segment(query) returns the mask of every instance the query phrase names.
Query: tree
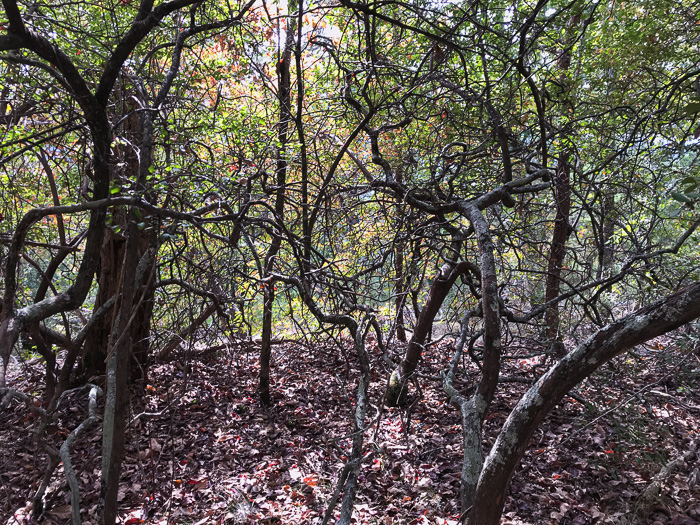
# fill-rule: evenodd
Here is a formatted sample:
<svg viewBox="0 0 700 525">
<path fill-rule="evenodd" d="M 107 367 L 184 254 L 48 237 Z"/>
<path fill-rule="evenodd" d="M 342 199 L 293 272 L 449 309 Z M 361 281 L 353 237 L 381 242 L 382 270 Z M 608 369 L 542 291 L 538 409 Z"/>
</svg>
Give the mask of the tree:
<svg viewBox="0 0 700 525">
<path fill-rule="evenodd" d="M 118 484 L 123 451 L 126 408 L 128 404 L 127 373 L 133 347 L 144 346 L 140 358 L 146 353 L 152 304 L 156 224 L 142 215 L 154 208 L 147 181 L 152 170 L 153 131 L 154 113 L 159 110 L 178 72 L 182 50 L 188 37 L 235 24 L 250 7 L 251 3 L 215 22 L 196 23 L 198 6 L 190 8 L 190 22 L 170 45 L 175 49 L 170 67 L 154 100 L 154 108 L 148 108 L 147 96 L 137 77 L 131 76 L 134 88 L 132 95 L 142 107 L 135 108 L 123 102 L 127 73 L 125 65 L 137 48 L 162 21 L 173 13 L 191 6 L 195 2 L 178 0 L 156 6 L 146 1 L 133 14 L 124 8 L 115 15 L 114 34 L 103 35 L 96 26 L 91 34 L 98 40 L 105 35 L 106 58 L 94 48 L 78 49 L 74 54 L 91 53 L 101 67 L 99 82 L 93 83 L 90 70 L 82 71 L 70 55 L 81 32 L 70 20 L 64 21 L 61 12 L 31 8 L 23 15 L 16 1 L 3 2 L 8 32 L 0 38 L 0 49 L 11 52 L 4 61 L 45 72 L 83 113 L 78 118 L 87 129 L 92 143 L 88 184 L 93 184 L 89 201 L 72 205 L 28 210 L 19 221 L 11 242 L 7 259 L 0 325 L 1 386 L 5 387 L 5 373 L 12 348 L 20 332 L 29 327 L 36 339 L 42 340 L 38 324 L 53 315 L 77 309 L 88 296 L 94 275 L 101 260 L 103 275 L 92 321 L 86 328 L 91 335 L 88 351 L 95 353 L 94 346 L 106 348 L 107 378 L 102 479 L 102 518 L 105 523 L 115 522 Z M 48 216 L 79 213 L 87 210 L 91 212 L 82 260 L 73 281 L 67 289 L 49 298 L 44 298 L 45 288 L 37 293 L 34 303 L 16 308 L 18 263 L 28 232 L 35 223 Z M 126 137 L 115 148 L 109 104 L 113 95 L 127 113 L 117 124 L 127 124 Z M 128 210 L 113 209 L 110 236 L 104 246 L 107 206 L 132 204 Z M 55 22 L 69 35 L 63 46 L 49 37 Z M 50 262 L 44 280 L 50 282 L 56 267 L 65 255 L 64 250 Z M 132 195 L 123 199 L 109 199 L 121 188 Z M 108 307 L 113 307 L 117 314 L 104 321 Z M 75 345 L 68 339 L 68 345 L 75 358 Z M 61 248 L 66 246 L 65 234 L 61 233 Z M 125 168 L 120 172 L 113 170 L 114 163 Z M 133 322 L 140 307 L 140 323 Z M 50 351 L 42 350 L 49 364 Z M 114 154 L 125 144 L 124 152 Z M 118 238 L 124 229 L 126 239 Z M 45 168 L 48 164 L 39 152 Z M 113 89 L 119 81 L 121 89 Z M 101 332 L 95 327 L 102 323 Z M 54 202 L 58 199 L 54 189 Z"/>
<path fill-rule="evenodd" d="M 582 297 L 582 314 L 573 314 L 576 304 L 566 306 L 570 317 L 586 317 L 602 328 L 617 315 L 603 296 L 613 285 L 634 276 L 638 262 L 677 252 L 698 226 L 693 218 L 677 240 L 660 249 L 648 236 L 641 240 L 633 228 L 621 226 L 634 238 L 623 261 L 610 273 L 610 227 L 599 224 L 615 224 L 614 200 L 597 193 L 592 203 L 604 203 L 605 211 L 597 217 L 598 245 L 606 256 L 599 263 L 608 269 L 608 275 L 585 263 L 585 257 L 566 262 L 567 239 L 579 224 L 569 224 L 570 218 L 592 208 L 586 195 L 592 174 L 605 174 L 612 164 L 622 166 L 616 173 L 642 177 L 635 169 L 641 157 L 651 153 L 641 136 L 652 120 L 668 118 L 667 127 L 676 127 L 681 138 L 689 131 L 677 117 L 682 106 L 681 89 L 696 72 L 681 65 L 661 82 L 663 66 L 656 60 L 666 53 L 643 49 L 647 43 L 638 41 L 635 49 L 649 66 L 657 90 L 635 93 L 648 110 L 631 114 L 625 105 L 630 93 L 624 91 L 625 102 L 603 89 L 618 72 L 600 74 L 591 42 L 601 38 L 597 31 L 608 25 L 600 6 L 567 5 L 559 7 L 540 2 L 534 9 L 463 9 L 456 7 L 440 13 L 443 19 L 408 6 L 400 13 L 359 3 L 345 2 L 372 31 L 372 36 L 388 34 L 391 28 L 407 28 L 432 40 L 424 46 L 423 56 L 427 56 L 429 45 L 445 45 L 454 55 L 453 62 L 441 60 L 441 71 L 427 73 L 421 80 L 432 82 L 431 102 L 454 95 L 462 104 L 450 104 L 441 117 L 447 120 L 445 134 L 478 128 L 475 122 L 488 123 L 479 141 L 463 132 L 457 145 L 463 148 L 459 165 L 433 171 L 430 184 L 407 180 L 397 184 L 390 163 L 381 154 L 378 129 L 365 129 L 372 146 L 372 160 L 384 172 L 372 179 L 372 186 L 405 200 L 411 206 L 437 218 L 452 215 L 451 228 L 462 242 L 469 240 L 465 257 L 479 260 L 480 288 L 474 295 L 474 307 L 466 311 L 459 353 L 468 339 L 470 354 L 478 363 L 482 375 L 471 398 L 461 395 L 451 387 L 452 368 L 445 386 L 452 401 L 460 406 L 463 415 L 464 455 L 462 506 L 471 523 L 497 523 L 506 485 L 496 487 L 489 478 L 503 476 L 497 446 L 482 465 L 482 424 L 498 383 L 504 327 L 527 338 L 525 324 L 545 313 L 546 337 L 541 343 L 545 349 L 563 331 L 555 309 L 570 297 Z M 527 310 L 525 300 L 516 301 L 520 314 L 507 307 L 504 298 L 520 296 L 512 272 L 524 271 L 533 276 L 533 260 L 510 266 L 524 255 L 531 238 L 540 234 L 526 222 L 528 204 L 541 202 L 553 179 L 557 193 L 555 223 L 549 259 L 536 274 L 546 277 L 544 301 Z M 460 263 L 452 256 L 434 282 L 402 364 L 393 374 L 386 400 L 393 404 L 399 402 L 419 359 L 427 327 L 457 277 L 451 273 Z M 601 143 L 601 133 L 590 134 L 591 127 L 611 125 L 614 144 L 600 161 L 583 153 L 583 143 L 594 137 Z M 663 329 L 648 331 L 640 326 L 627 332 L 632 341 L 654 336 L 696 317 L 695 313 L 670 318 Z M 645 195 L 654 203 L 652 217 L 663 207 L 674 206 L 657 186 Z M 563 382 L 564 366 L 554 365 L 551 373 L 570 388 L 593 369 Z M 535 425 L 552 405 L 533 416 L 516 407 L 511 418 L 528 418 L 528 425 Z M 526 442 L 529 434 L 505 431 L 501 443 Z M 625 32 L 640 13 L 621 13 Z M 647 74 L 628 61 L 629 69 L 622 75 L 643 77 Z M 360 113 L 367 113 L 356 97 L 348 103 Z M 585 359 L 583 350 L 567 353 L 567 359 Z M 648 308 L 662 317 L 666 302 Z M 692 287 L 678 293 L 689 301 L 695 293 Z M 480 327 L 468 330 L 468 321 L 481 317 Z M 370 88 L 365 83 L 362 99 L 371 101 Z M 574 71 L 571 67 L 572 56 L 583 53 Z M 520 457 L 523 449 L 508 449 L 512 459 Z M 510 271 L 510 280 L 500 284 L 502 271 Z M 452 244 L 450 253 L 461 255 L 461 249 Z M 480 352 L 473 352 L 476 340 L 482 340 Z M 613 353 L 621 352 L 627 344 L 617 344 Z M 456 20 L 448 32 L 444 20 Z M 386 33 L 374 28 L 385 22 Z M 420 88 L 407 87 L 415 97 Z M 615 323 L 600 331 L 615 330 Z M 679 12 L 679 23 L 688 20 Z M 549 166 L 554 157 L 560 166 Z"/>
<path fill-rule="evenodd" d="M 4 185 L 12 191 L 5 222 L 15 230 L 8 240 L 0 321 L 1 378 L 20 333 L 26 332 L 47 364 L 47 391 L 52 398 L 77 376 L 74 364 L 91 373 L 107 372 L 103 482 L 104 521 L 114 522 L 130 371 L 143 379 L 154 349 L 164 358 L 188 338 L 224 345 L 233 338 L 261 333 L 259 392 L 262 405 L 271 405 L 272 346 L 276 329 L 286 322 L 302 333 L 349 334 L 353 350 L 342 349 L 347 365 L 359 371 L 352 444 L 327 521 L 344 488 L 340 523 L 350 523 L 363 455 L 372 366 L 364 344 L 373 329 L 390 370 L 384 404 L 396 407 L 420 395 L 417 371 L 435 326 L 442 323 L 455 339 L 451 365 L 444 373 L 444 391 L 462 413 L 463 461 L 461 503 L 465 521 L 482 524 L 498 522 L 509 481 L 535 427 L 575 385 L 622 351 L 699 317 L 695 206 L 698 162 L 695 99 L 699 75 L 695 18 L 683 4 L 647 3 L 620 6 L 581 2 L 372 4 L 344 0 L 339 4 L 222 4 L 173 0 L 167 3 L 110 6 L 110 24 L 101 23 L 104 6 L 80 6 L 86 29 L 65 6 L 25 6 L 5 0 L 2 102 Z M 528 376 L 533 386 L 513 409 L 490 452 L 482 450 L 483 426 L 500 385 L 503 362 L 522 348 L 539 355 L 546 374 Z M 454 385 L 463 356 L 479 374 L 469 390 L 458 392 Z M 391 354 L 392 338 L 409 340 L 402 355 Z M 54 346 L 68 349 L 60 372 Z M 403 317 L 410 303 L 415 323 Z"/>
</svg>

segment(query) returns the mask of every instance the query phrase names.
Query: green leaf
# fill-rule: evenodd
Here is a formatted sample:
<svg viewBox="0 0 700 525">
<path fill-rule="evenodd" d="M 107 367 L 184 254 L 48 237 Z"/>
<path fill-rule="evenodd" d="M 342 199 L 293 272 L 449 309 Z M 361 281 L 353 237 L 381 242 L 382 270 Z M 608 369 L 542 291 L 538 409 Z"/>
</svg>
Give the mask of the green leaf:
<svg viewBox="0 0 700 525">
<path fill-rule="evenodd" d="M 118 186 L 114 186 L 110 188 L 110 193 L 113 195 L 119 193 L 120 189 Z"/>
<path fill-rule="evenodd" d="M 692 202 L 692 198 L 689 197 L 682 193 L 676 192 L 671 192 L 671 194 L 672 198 L 680 202 L 687 203 L 688 203 Z"/>
<path fill-rule="evenodd" d="M 686 115 L 691 116 L 700 113 L 700 102 L 693 102 L 689 104 L 685 107 L 685 109 Z"/>
</svg>

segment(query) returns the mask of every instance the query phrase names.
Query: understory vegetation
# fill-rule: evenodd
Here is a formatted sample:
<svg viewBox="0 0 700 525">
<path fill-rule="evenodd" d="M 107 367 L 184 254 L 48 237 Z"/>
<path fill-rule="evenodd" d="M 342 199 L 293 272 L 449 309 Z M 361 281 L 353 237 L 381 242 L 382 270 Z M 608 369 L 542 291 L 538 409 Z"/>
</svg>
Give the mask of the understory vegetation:
<svg viewBox="0 0 700 525">
<path fill-rule="evenodd" d="M 700 283 L 700 157 L 700 6 L 692 0 L 588 1 L 228 1 L 208 0 L 39 2 L 3 0 L 0 24 L 0 511 L 9 523 L 307 523 L 312 524 L 693 523 L 700 520 L 697 482 Z"/>
</svg>

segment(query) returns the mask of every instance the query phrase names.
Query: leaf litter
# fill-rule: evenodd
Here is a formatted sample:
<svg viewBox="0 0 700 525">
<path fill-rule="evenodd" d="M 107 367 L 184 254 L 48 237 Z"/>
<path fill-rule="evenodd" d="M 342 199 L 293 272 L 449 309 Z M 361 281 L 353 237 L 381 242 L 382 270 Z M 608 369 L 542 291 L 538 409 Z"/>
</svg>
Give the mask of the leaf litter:
<svg viewBox="0 0 700 525">
<path fill-rule="evenodd" d="M 172 361 L 151 367 L 148 386 L 134 386 L 119 500 L 122 524 L 320 524 L 350 449 L 350 435 L 356 379 L 330 341 L 313 346 L 289 343 L 275 346 L 271 388 L 273 405 L 263 409 L 256 397 L 258 366 L 253 346 L 249 352 L 209 355 L 198 361 L 175 355 Z M 512 481 L 502 524 L 670 523 L 682 525 L 700 523 L 699 462 L 682 462 L 661 484 L 659 494 L 650 505 L 640 506 L 639 496 L 665 464 L 697 444 L 700 431 L 700 393 L 697 354 L 693 366 L 678 368 L 668 350 L 648 357 L 620 358 L 580 385 L 576 392 L 589 406 L 567 397 L 541 425 Z M 406 408 L 384 409 L 377 419 L 387 372 L 376 344 L 369 343 L 374 362 L 370 417 L 365 443 L 367 461 L 363 462 L 354 516 L 355 524 L 403 525 L 459 523 L 458 501 L 462 452 L 459 415 L 442 393 L 440 374 L 451 358 L 452 340 L 446 339 L 427 348 L 419 371 L 423 397 L 409 414 Z M 6 523 L 31 523 L 29 501 L 41 481 L 47 461 L 32 432 L 36 423 L 22 405 L 14 404 L 0 415 L 0 516 Z M 98 428 L 78 441 L 72 454 L 80 483 L 84 524 L 96 523 L 100 473 L 101 436 Z M 484 426 L 484 444 L 487 448 L 528 384 L 502 382 Z M 40 523 L 58 524 L 70 523 L 69 494 L 61 468 L 55 471 L 45 498 L 45 511 Z M 55 445 L 81 421 L 87 408 L 77 399 L 56 418 L 56 428 L 47 429 L 47 440 Z M 41 366 L 25 366 L 12 382 L 25 392 L 40 392 L 43 379 Z M 533 377 L 533 360 L 505 360 L 503 376 Z M 468 368 L 454 383 L 461 392 L 470 393 L 477 370 Z"/>
</svg>

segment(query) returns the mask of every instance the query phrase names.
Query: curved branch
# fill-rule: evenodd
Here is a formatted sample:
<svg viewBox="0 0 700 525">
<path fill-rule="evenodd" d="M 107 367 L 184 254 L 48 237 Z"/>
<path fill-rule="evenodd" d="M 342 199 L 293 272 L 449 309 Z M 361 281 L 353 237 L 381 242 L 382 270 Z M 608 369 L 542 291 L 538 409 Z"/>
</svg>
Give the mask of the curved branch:
<svg viewBox="0 0 700 525">
<path fill-rule="evenodd" d="M 605 363 L 633 347 L 677 328 L 700 317 L 700 281 L 637 311 L 598 331 L 589 339 L 567 355 L 540 378 L 521 399 L 506 421 L 503 428 L 485 461 L 477 489 L 477 496 L 470 523 L 482 525 L 495 525 L 499 522 L 504 503 L 502 496 L 506 490 L 515 469 L 525 452 L 528 442 L 538 425 L 572 388 Z"/>
</svg>

